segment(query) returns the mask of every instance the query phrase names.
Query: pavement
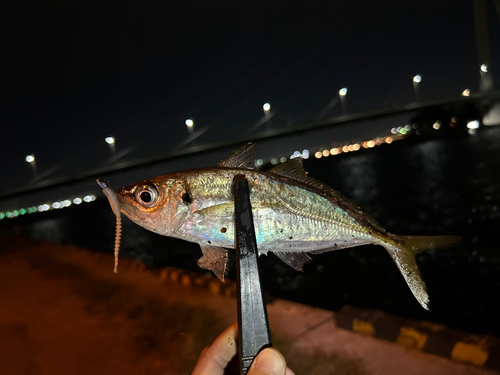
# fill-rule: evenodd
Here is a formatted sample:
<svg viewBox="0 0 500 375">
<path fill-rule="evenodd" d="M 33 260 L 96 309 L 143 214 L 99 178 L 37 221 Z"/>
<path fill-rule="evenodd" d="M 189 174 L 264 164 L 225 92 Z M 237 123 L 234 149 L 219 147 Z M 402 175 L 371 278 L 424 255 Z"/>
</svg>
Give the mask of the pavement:
<svg viewBox="0 0 500 375">
<path fill-rule="evenodd" d="M 236 321 L 235 283 L 222 284 L 209 275 L 191 274 L 177 269 L 149 270 L 142 263 L 121 258 L 117 274 L 113 274 L 113 257 L 109 254 L 101 254 L 80 248 L 21 237 L 0 236 L 0 374 L 31 375 L 52 374 L 190 374 L 200 352 L 225 328 Z M 378 322 L 370 318 L 370 312 L 354 310 L 336 313 L 274 298 L 267 305 L 273 345 L 284 354 L 288 364 L 296 374 L 424 374 L 428 375 L 441 374 L 473 375 L 497 373 L 483 367 L 489 356 L 478 365 L 476 356 L 449 358 L 425 352 L 413 346 L 401 345 L 405 340 L 391 342 L 377 338 Z M 462 345 L 462 354 L 474 349 Z"/>
</svg>

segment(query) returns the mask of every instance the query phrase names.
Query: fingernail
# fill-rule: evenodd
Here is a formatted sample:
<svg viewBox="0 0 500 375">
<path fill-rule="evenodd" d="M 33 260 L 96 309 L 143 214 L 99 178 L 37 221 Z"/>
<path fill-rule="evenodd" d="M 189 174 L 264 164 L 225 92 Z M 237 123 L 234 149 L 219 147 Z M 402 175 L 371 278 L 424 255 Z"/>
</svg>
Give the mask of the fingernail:
<svg viewBox="0 0 500 375">
<path fill-rule="evenodd" d="M 287 367 L 286 371 L 286 375 L 295 375 L 295 374 L 291 369 Z"/>
<path fill-rule="evenodd" d="M 270 349 L 265 349 L 256 357 L 255 361 L 255 365 L 256 369 L 260 370 L 267 374 L 274 375 L 282 375 L 284 372 L 284 364 L 280 356 L 274 350 Z"/>
</svg>

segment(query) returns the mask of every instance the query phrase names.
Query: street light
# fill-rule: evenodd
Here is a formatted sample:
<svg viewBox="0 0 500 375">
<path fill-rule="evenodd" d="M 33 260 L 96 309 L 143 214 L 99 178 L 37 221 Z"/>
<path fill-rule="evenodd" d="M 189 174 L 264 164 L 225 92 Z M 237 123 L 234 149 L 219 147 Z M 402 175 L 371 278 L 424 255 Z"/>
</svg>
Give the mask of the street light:
<svg viewBox="0 0 500 375">
<path fill-rule="evenodd" d="M 187 126 L 189 134 L 191 135 L 193 133 L 194 129 L 194 123 L 193 119 L 189 118 L 185 120 L 185 125 Z"/>
<path fill-rule="evenodd" d="M 463 90 L 461 94 L 461 96 L 468 97 L 470 96 L 470 90 L 467 88 Z"/>
<path fill-rule="evenodd" d="M 111 153 L 114 155 L 116 151 L 115 138 L 111 136 L 109 136 L 105 138 L 105 141 L 109 146 Z"/>
<path fill-rule="evenodd" d="M 268 128 L 272 128 L 272 125 L 270 119 L 270 111 L 271 107 L 270 103 L 266 102 L 267 103 L 264 103 L 262 108 L 263 108 L 265 118 Z"/>
<path fill-rule="evenodd" d="M 343 114 L 347 113 L 346 97 L 348 90 L 348 89 L 344 87 L 345 88 L 341 88 L 338 93 L 339 94 L 340 102 L 341 100 L 342 112 Z"/>
<path fill-rule="evenodd" d="M 30 154 L 25 157 L 25 161 L 29 164 L 30 164 L 31 167 L 35 176 L 37 175 L 37 171 L 35 157 L 33 154 Z"/>
<path fill-rule="evenodd" d="M 493 88 L 493 83 L 489 65 L 486 63 L 484 63 L 480 65 L 480 88 L 481 92 L 491 91 Z"/>
<path fill-rule="evenodd" d="M 418 101 L 419 101 L 419 85 L 422 79 L 421 75 L 418 74 L 413 77 L 413 85 L 415 96 L 415 100 Z"/>
</svg>

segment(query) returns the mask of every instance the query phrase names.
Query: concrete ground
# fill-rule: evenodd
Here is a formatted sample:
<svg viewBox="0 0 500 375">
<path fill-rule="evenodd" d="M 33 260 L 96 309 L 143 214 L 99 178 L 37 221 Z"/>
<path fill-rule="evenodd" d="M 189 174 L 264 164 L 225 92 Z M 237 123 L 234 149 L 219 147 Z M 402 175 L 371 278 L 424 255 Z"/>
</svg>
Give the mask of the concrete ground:
<svg viewBox="0 0 500 375">
<path fill-rule="evenodd" d="M 198 288 L 169 282 L 156 273 L 146 270 L 139 263 L 122 260 L 117 274 L 113 274 L 113 257 L 78 248 L 18 237 L 0 237 L 0 374 L 30 375 L 85 374 L 190 374 L 200 352 L 208 344 L 225 328 L 236 320 L 236 299 L 216 293 L 217 287 Z M 426 374 L 486 375 L 493 372 L 463 364 L 337 328 L 331 312 L 281 300 L 275 300 L 268 304 L 269 321 L 273 336 L 273 346 L 282 351 L 295 374 Z"/>
</svg>

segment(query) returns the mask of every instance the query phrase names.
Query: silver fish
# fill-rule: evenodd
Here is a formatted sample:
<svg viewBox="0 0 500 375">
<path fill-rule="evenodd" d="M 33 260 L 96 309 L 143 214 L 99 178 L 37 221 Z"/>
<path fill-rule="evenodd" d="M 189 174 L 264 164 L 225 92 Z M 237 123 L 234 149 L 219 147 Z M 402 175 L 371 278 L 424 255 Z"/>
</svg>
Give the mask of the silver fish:
<svg viewBox="0 0 500 375">
<path fill-rule="evenodd" d="M 308 176 L 303 168 L 301 159 L 292 159 L 265 172 L 253 168 L 255 157 L 255 144 L 249 143 L 235 151 L 214 167 L 191 170 L 159 176 L 119 189 L 117 195 L 122 212 L 135 223 L 155 233 L 194 242 L 200 245 L 203 255 L 198 262 L 199 266 L 212 271 L 223 281 L 229 250 L 235 248 L 234 210 L 232 182 L 235 175 L 244 174 L 249 183 L 250 195 L 258 248 L 260 253 L 272 252 L 291 267 L 302 271 L 304 263 L 310 259 L 307 253 L 312 254 L 370 244 L 382 245 L 388 252 L 399 269 L 417 300 L 424 308 L 428 309 L 428 295 L 415 260 L 416 253 L 444 247 L 460 241 L 458 236 L 401 236 L 387 233 L 378 222 L 345 197 L 324 184 Z"/>
</svg>

